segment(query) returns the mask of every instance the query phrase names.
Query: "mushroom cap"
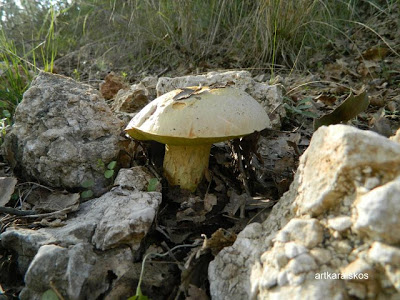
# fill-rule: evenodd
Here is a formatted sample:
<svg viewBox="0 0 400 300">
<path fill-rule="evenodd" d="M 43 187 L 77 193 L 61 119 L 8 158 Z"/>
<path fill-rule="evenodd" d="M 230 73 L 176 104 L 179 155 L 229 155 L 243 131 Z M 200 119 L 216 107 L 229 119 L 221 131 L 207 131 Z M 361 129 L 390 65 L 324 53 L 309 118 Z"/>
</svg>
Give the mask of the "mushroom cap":
<svg viewBox="0 0 400 300">
<path fill-rule="evenodd" d="M 260 104 L 244 91 L 230 87 L 217 88 L 207 87 L 190 87 L 172 91 L 157 98 L 144 107 L 138 114 L 133 117 L 125 130 L 130 136 L 138 140 L 154 140 L 165 144 L 178 145 L 191 145 L 213 143 L 244 136 L 256 131 L 260 131 L 270 126 L 270 121 L 268 115 Z"/>
</svg>

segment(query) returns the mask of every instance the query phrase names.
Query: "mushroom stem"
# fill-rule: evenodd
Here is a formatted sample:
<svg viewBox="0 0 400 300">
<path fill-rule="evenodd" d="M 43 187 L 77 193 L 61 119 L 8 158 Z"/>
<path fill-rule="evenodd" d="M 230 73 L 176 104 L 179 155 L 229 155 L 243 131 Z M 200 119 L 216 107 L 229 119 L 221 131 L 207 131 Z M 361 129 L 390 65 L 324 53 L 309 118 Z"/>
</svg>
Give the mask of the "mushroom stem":
<svg viewBox="0 0 400 300">
<path fill-rule="evenodd" d="M 166 144 L 165 149 L 165 154 L 163 166 L 164 168 L 164 173 L 170 185 L 178 185 L 183 189 L 194 191 L 202 179 L 206 169 L 208 167 L 211 144 L 207 144 L 190 146 L 185 145 L 185 146 L 170 145 Z"/>
</svg>

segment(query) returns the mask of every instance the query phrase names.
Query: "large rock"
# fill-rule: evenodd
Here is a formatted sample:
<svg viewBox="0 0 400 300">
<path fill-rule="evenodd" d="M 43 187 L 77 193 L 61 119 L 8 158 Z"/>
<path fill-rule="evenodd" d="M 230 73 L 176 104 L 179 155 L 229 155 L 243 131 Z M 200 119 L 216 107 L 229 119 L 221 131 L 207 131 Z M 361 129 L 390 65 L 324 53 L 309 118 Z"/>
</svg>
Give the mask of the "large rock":
<svg viewBox="0 0 400 300">
<path fill-rule="evenodd" d="M 32 178 L 50 186 L 67 188 L 71 189 L 79 187 L 84 180 L 93 179 L 95 183 L 93 189 L 96 194 L 100 194 L 108 183 L 103 174 L 104 172 L 99 160 L 106 164 L 115 159 L 120 151 L 119 138 L 123 123 L 114 116 L 104 100 L 97 91 L 88 86 L 62 76 L 42 72 L 37 76 L 24 96 L 15 113 L 15 122 L 11 130 L 6 136 L 4 145 L 6 157 L 12 166 L 24 176 Z"/>
<path fill-rule="evenodd" d="M 121 293 L 132 292 L 127 286 L 131 287 L 140 274 L 140 267 L 133 264 L 133 257 L 135 252 L 140 246 L 142 240 L 149 230 L 152 224 L 161 201 L 161 192 L 147 192 L 147 186 L 152 177 L 141 166 L 130 169 L 121 169 L 115 181 L 113 189 L 99 198 L 90 200 L 82 204 L 79 210 L 68 219 L 62 227 L 42 228 L 37 230 L 10 228 L 0 235 L 0 240 L 4 248 L 14 250 L 18 255 L 18 265 L 21 274 L 25 274 L 25 287 L 20 299 L 40 299 L 41 294 L 51 287 L 50 282 L 68 299 L 97 299 L 101 294 L 110 292 L 111 276 L 113 280 L 113 287 L 121 290 Z M 127 282 L 126 277 L 133 279 Z M 122 296 L 128 298 L 128 294 Z"/>
<path fill-rule="evenodd" d="M 269 85 L 265 83 L 260 83 L 254 80 L 253 79 L 248 71 L 229 71 L 227 72 L 210 72 L 204 75 L 192 75 L 172 78 L 166 77 L 159 78 L 156 88 L 158 96 L 179 88 L 202 85 L 205 86 L 221 86 L 233 84 L 237 88 L 246 91 L 262 105 L 270 117 L 271 125 L 275 128 L 280 128 L 282 119 L 287 115 L 283 105 L 282 86 L 280 85 Z"/>
<path fill-rule="evenodd" d="M 132 251 L 128 247 L 124 247 L 106 252 L 96 253 L 91 244 L 80 243 L 67 248 L 56 245 L 45 245 L 40 248 L 29 268 L 25 277 L 25 286 L 20 295 L 20 299 L 24 300 L 41 299 L 41 295 L 53 285 L 66 299 L 76 300 L 81 299 L 97 299 L 110 289 L 115 288 L 119 288 L 123 284 L 124 278 L 134 267 Z M 124 295 L 117 295 L 120 297 Z"/>
<path fill-rule="evenodd" d="M 309 147 L 301 158 L 298 170 L 289 191 L 284 195 L 273 209 L 268 218 L 261 224 L 256 223 L 248 225 L 239 235 L 234 245 L 223 249 L 209 265 L 210 290 L 213 299 L 332 299 L 361 298 L 397 299 L 400 293 L 400 251 L 399 246 L 400 211 L 395 196 L 399 194 L 400 156 L 400 145 L 378 134 L 343 125 L 322 127 L 314 134 Z"/>
</svg>

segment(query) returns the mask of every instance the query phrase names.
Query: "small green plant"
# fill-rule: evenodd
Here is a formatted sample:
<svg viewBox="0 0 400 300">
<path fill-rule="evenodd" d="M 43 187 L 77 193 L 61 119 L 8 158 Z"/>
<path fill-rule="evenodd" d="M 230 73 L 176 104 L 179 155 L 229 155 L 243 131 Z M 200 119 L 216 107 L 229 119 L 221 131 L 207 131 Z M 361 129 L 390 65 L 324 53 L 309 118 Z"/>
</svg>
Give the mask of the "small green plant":
<svg viewBox="0 0 400 300">
<path fill-rule="evenodd" d="M 86 199 L 91 197 L 93 196 L 93 192 L 91 188 L 94 186 L 94 180 L 90 179 L 88 180 L 86 180 L 81 183 L 81 186 L 86 189 L 86 190 L 81 193 L 81 197 L 82 199 Z"/>
<path fill-rule="evenodd" d="M 151 178 L 149 181 L 147 189 L 148 192 L 152 192 L 156 191 L 157 187 L 157 186 L 159 182 L 157 178 Z"/>
<path fill-rule="evenodd" d="M 158 255 L 155 253 L 150 253 L 146 254 L 142 262 L 141 271 L 138 284 L 137 283 L 136 294 L 133 296 L 128 298 L 128 300 L 148 300 L 149 298 L 142 293 L 141 289 L 141 285 L 143 277 L 145 265 L 145 263 L 148 257 L 152 255 Z"/>
<path fill-rule="evenodd" d="M 0 118 L 6 118 L 11 123 L 14 112 L 17 106 L 21 101 L 24 93 L 27 89 L 34 76 L 42 67 L 44 71 L 52 72 L 57 52 L 57 43 L 55 35 L 55 31 L 56 13 L 53 7 L 49 8 L 39 31 L 32 34 L 31 39 L 39 42 L 35 45 L 28 45 L 23 42 L 15 41 L 7 35 L 6 27 L 1 26 L 0 33 Z"/>
<path fill-rule="evenodd" d="M 73 72 L 73 76 L 75 80 L 79 81 L 80 79 L 80 71 L 79 73 L 78 69 L 74 69 Z"/>
<path fill-rule="evenodd" d="M 113 177 L 115 173 L 114 169 L 115 169 L 117 162 L 115 161 L 111 161 L 106 167 L 104 163 L 100 158 L 98 161 L 98 166 L 103 169 L 104 173 L 104 177 L 107 179 L 109 179 Z"/>
<path fill-rule="evenodd" d="M 42 295 L 40 299 L 43 300 L 58 300 L 60 299 L 57 295 L 53 290 L 49 289 L 50 290 L 45 291 Z"/>
<path fill-rule="evenodd" d="M 16 107 L 22 99 L 23 94 L 27 89 L 32 78 L 32 74 L 30 71 L 30 67 L 29 63 L 17 54 L 17 49 L 13 41 L 10 41 L 5 35 L 4 31 L 0 30 L 0 108 L 0 117 L 10 120 Z"/>
<path fill-rule="evenodd" d="M 285 104 L 284 102 L 284 106 L 287 111 L 292 114 L 297 114 L 310 118 L 316 118 L 319 116 L 318 115 L 310 111 L 309 109 L 313 107 L 311 98 L 308 97 L 301 100 L 297 102 L 295 102 L 291 99 L 287 97 L 283 97 L 286 102 Z"/>
<path fill-rule="evenodd" d="M 149 298 L 142 293 L 141 288 L 141 284 L 142 282 L 145 269 L 145 265 L 146 261 L 150 256 L 159 257 L 164 257 L 171 254 L 171 253 L 177 249 L 181 248 L 190 247 L 196 247 L 200 246 L 197 244 L 187 245 L 189 244 L 186 244 L 182 245 L 178 245 L 166 252 L 161 254 L 151 252 L 145 255 L 142 262 L 141 271 L 138 284 L 137 283 L 136 294 L 133 296 L 128 298 L 128 300 L 148 300 Z"/>
<path fill-rule="evenodd" d="M 9 121 L 10 120 L 6 117 L 7 118 L 0 119 L 0 147 L 3 144 L 5 135 L 6 135 L 6 131 L 9 126 L 10 126 Z"/>
<path fill-rule="evenodd" d="M 103 169 L 103 176 L 107 179 L 109 179 L 114 178 L 115 172 L 115 170 L 117 163 L 116 161 L 111 161 L 106 167 L 104 162 L 100 159 L 97 162 L 97 166 L 102 169 Z M 89 179 L 82 182 L 81 185 L 82 188 L 87 189 L 81 193 L 81 196 L 84 200 L 93 196 L 93 191 L 92 189 L 94 185 L 94 181 L 93 179 Z"/>
</svg>

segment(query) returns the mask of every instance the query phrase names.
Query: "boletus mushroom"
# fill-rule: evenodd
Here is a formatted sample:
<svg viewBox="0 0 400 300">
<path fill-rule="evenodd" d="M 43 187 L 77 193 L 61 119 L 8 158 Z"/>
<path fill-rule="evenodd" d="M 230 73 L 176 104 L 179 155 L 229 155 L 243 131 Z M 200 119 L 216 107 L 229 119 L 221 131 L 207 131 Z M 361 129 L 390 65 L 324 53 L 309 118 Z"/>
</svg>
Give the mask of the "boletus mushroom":
<svg viewBox="0 0 400 300">
<path fill-rule="evenodd" d="M 208 166 L 211 144 L 244 136 L 256 131 L 260 131 L 270 126 L 270 121 L 264 109 L 258 102 L 245 92 L 231 87 L 221 87 L 217 88 L 207 87 L 190 87 L 171 91 L 157 98 L 144 107 L 138 114 L 133 117 L 125 130 L 132 138 L 139 140 L 153 140 L 165 144 L 165 155 L 163 164 L 164 174 L 170 185 L 178 185 L 184 189 L 194 191 L 201 180 Z"/>
</svg>

